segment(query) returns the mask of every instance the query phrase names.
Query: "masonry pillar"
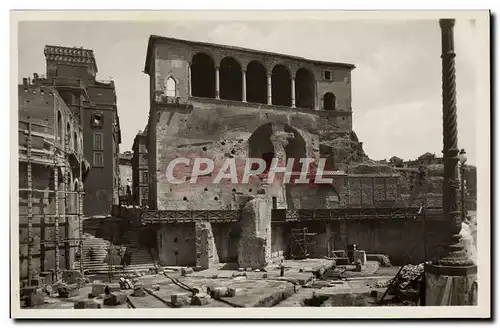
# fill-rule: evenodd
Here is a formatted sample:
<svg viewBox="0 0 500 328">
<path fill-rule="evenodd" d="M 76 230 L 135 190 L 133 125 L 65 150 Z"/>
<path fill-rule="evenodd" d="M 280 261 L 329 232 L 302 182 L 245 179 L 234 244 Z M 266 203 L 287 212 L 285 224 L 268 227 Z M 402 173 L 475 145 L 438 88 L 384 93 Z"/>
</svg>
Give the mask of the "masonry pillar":
<svg viewBox="0 0 500 328">
<path fill-rule="evenodd" d="M 246 102 L 246 71 L 244 68 L 242 71 L 242 101 L 245 102 Z"/>
<path fill-rule="evenodd" d="M 216 99 L 220 99 L 220 95 L 219 72 L 219 66 L 216 66 L 215 69 L 215 93 Z"/>
<path fill-rule="evenodd" d="M 196 248 L 196 266 L 202 269 L 206 269 L 210 268 L 214 264 L 219 263 L 219 260 L 212 229 L 211 222 L 195 222 Z"/>
<path fill-rule="evenodd" d="M 461 239 L 461 218 L 458 204 L 459 200 L 458 193 L 459 186 L 458 177 L 458 152 L 456 94 L 454 36 L 453 31 L 455 19 L 440 19 L 442 42 L 442 83 L 443 113 L 443 146 L 444 169 L 443 192 L 443 219 L 448 228 L 443 231 L 443 240 L 446 250 L 445 255 L 425 265 L 425 278 L 426 288 L 425 299 L 426 305 L 432 306 L 465 305 L 477 305 L 477 267 L 464 249 Z"/>
<path fill-rule="evenodd" d="M 297 107 L 295 105 L 295 76 L 292 76 L 291 81 L 291 107 L 293 108 Z"/>
<path fill-rule="evenodd" d="M 268 265 L 271 260 L 271 219 L 272 203 L 270 199 L 267 195 L 257 194 L 255 198 L 246 203 L 243 209 L 242 218 L 240 222 L 241 227 L 241 231 L 238 249 L 238 262 L 239 266 L 244 268 L 261 269 Z"/>
<path fill-rule="evenodd" d="M 272 105 L 272 79 L 271 75 L 268 75 L 267 78 L 267 89 L 268 101 L 268 105 Z"/>
</svg>

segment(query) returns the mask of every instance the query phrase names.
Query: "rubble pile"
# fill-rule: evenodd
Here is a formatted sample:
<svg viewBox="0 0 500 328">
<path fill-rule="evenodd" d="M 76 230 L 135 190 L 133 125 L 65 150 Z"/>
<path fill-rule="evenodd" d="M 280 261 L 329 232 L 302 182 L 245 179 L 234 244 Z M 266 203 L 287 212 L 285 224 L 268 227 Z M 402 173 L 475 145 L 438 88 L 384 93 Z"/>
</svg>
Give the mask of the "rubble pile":
<svg viewBox="0 0 500 328">
<path fill-rule="evenodd" d="M 418 290 L 418 286 L 424 274 L 424 264 L 423 263 L 416 265 L 411 265 L 411 264 L 404 266 L 399 275 L 393 278 L 381 283 L 379 282 L 374 285 L 374 287 L 379 288 L 385 288 L 390 286 L 394 280 L 393 288 L 397 290 L 403 290 L 414 289 Z"/>
</svg>

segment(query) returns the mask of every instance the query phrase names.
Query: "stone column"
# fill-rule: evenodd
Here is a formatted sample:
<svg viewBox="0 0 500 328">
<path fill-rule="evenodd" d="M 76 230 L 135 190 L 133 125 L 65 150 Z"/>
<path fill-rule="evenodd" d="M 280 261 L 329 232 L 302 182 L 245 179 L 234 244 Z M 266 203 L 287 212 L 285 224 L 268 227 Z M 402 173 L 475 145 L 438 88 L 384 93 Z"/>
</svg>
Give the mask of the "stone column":
<svg viewBox="0 0 500 328">
<path fill-rule="evenodd" d="M 268 105 L 272 105 L 272 79 L 271 75 L 268 75 L 267 78 L 267 89 L 268 101 Z"/>
<path fill-rule="evenodd" d="M 295 105 L 295 76 L 292 76 L 291 81 L 291 107 L 293 108 L 297 107 Z"/>
<path fill-rule="evenodd" d="M 216 66 L 215 69 L 215 93 L 216 99 L 220 99 L 220 95 L 219 72 L 219 66 Z"/>
<path fill-rule="evenodd" d="M 244 102 L 248 101 L 246 99 L 246 70 L 244 69 L 242 69 L 242 101 Z"/>
<path fill-rule="evenodd" d="M 470 258 L 465 250 L 461 241 L 461 219 L 458 204 L 458 191 L 459 187 L 458 174 L 458 151 L 455 67 L 454 35 L 453 31 L 455 19 L 439 19 L 442 37 L 442 83 L 443 113 L 443 148 L 444 166 L 443 195 L 443 219 L 448 228 L 443 231 L 443 239 L 446 249 L 445 255 L 425 265 L 426 296 L 425 294 L 426 305 L 432 306 L 445 305 L 476 305 L 477 296 L 476 281 L 477 267 Z"/>
</svg>

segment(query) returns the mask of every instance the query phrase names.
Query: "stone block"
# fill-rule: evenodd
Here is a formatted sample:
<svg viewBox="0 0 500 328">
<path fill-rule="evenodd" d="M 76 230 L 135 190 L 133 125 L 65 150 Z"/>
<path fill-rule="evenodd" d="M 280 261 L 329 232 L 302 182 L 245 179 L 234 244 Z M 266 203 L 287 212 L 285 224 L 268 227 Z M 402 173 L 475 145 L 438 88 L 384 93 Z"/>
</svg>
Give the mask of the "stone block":
<svg viewBox="0 0 500 328">
<path fill-rule="evenodd" d="M 238 288 L 233 288 L 231 287 L 227 289 L 226 296 L 229 297 L 233 297 L 239 295 L 241 293 L 242 289 Z"/>
<path fill-rule="evenodd" d="M 187 274 L 191 274 L 195 271 L 193 269 L 188 267 L 189 268 L 182 268 L 181 271 L 181 275 L 184 276 L 189 275 Z"/>
<path fill-rule="evenodd" d="M 75 309 L 98 309 L 102 308 L 101 304 L 93 300 L 83 300 L 75 303 L 74 308 Z"/>
<path fill-rule="evenodd" d="M 356 262 L 358 259 L 361 263 L 361 265 L 365 265 L 367 261 L 367 259 L 366 254 L 364 250 L 358 250 L 354 251 L 354 261 Z"/>
<path fill-rule="evenodd" d="M 77 296 L 80 294 L 79 290 L 76 285 L 67 285 L 69 286 L 59 287 L 58 291 L 59 297 L 64 298 L 69 298 Z"/>
<path fill-rule="evenodd" d="M 25 296 L 25 306 L 29 307 L 33 307 L 44 304 L 45 299 L 43 294 L 39 293 L 36 293 L 32 294 Z"/>
<path fill-rule="evenodd" d="M 105 293 L 105 291 L 106 285 L 102 283 L 97 283 L 99 284 L 94 284 L 92 287 L 92 295 L 97 296 Z"/>
<path fill-rule="evenodd" d="M 171 295 L 171 304 L 175 307 L 180 307 L 185 306 L 191 304 L 192 294 L 190 293 L 176 293 Z"/>
<path fill-rule="evenodd" d="M 222 297 L 226 297 L 228 292 L 228 288 L 226 287 L 216 287 L 210 289 L 209 292 L 210 293 L 212 298 L 217 299 L 221 298 Z"/>
<path fill-rule="evenodd" d="M 210 297 L 208 294 L 204 293 L 196 293 L 192 298 L 191 305 L 197 305 L 199 306 L 208 304 Z"/>
<path fill-rule="evenodd" d="M 246 272 L 234 272 L 232 275 L 233 278 L 238 277 L 245 277 L 247 276 Z"/>
<path fill-rule="evenodd" d="M 62 272 L 62 280 L 64 283 L 71 284 L 77 283 L 78 278 L 84 279 L 83 278 L 82 274 L 78 271 L 74 270 L 65 270 L 63 271 Z"/>
<path fill-rule="evenodd" d="M 117 291 L 113 292 L 108 296 L 104 299 L 104 305 L 113 306 L 124 304 L 125 304 L 127 300 L 127 296 L 125 293 L 121 292 L 115 292 Z"/>
<path fill-rule="evenodd" d="M 23 287 L 21 290 L 21 297 L 27 296 L 35 294 L 41 294 L 42 292 L 42 288 L 35 286 L 31 286 L 27 287 Z"/>
<path fill-rule="evenodd" d="M 153 291 L 159 291 L 160 289 L 160 285 L 158 284 L 153 284 L 155 285 L 151 285 L 153 286 L 151 287 Z"/>
<path fill-rule="evenodd" d="M 134 291 L 132 295 L 135 297 L 143 297 L 147 295 L 146 291 L 144 290 L 143 286 L 135 286 L 134 289 Z"/>
</svg>

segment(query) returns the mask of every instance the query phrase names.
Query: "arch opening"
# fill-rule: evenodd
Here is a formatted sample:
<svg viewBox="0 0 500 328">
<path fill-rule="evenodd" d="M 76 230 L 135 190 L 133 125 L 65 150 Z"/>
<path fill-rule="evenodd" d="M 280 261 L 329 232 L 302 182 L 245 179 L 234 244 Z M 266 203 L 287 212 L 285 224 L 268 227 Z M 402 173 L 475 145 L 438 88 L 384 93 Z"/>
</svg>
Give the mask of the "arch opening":
<svg viewBox="0 0 500 328">
<path fill-rule="evenodd" d="M 76 153 L 77 152 L 79 151 L 78 146 L 78 139 L 77 134 L 75 131 L 73 134 L 73 147 Z"/>
<path fill-rule="evenodd" d="M 191 87 L 192 95 L 196 97 L 215 98 L 215 66 L 213 61 L 211 57 L 204 53 L 199 53 L 194 55 L 192 60 L 191 67 Z"/>
<path fill-rule="evenodd" d="M 170 97 L 175 98 L 176 96 L 176 81 L 171 77 L 169 77 L 166 82 L 165 96 Z"/>
<path fill-rule="evenodd" d="M 308 70 L 304 68 L 301 68 L 297 71 L 295 85 L 296 107 L 314 109 L 315 101 L 314 102 L 315 88 L 315 83 L 313 74 Z"/>
<path fill-rule="evenodd" d="M 247 67 L 246 77 L 247 99 L 248 102 L 267 104 L 267 75 L 265 67 L 261 63 L 257 61 L 251 61 Z"/>
<path fill-rule="evenodd" d="M 272 71 L 272 104 L 282 106 L 291 106 L 291 78 L 290 73 L 286 67 L 282 65 L 276 65 Z"/>
<path fill-rule="evenodd" d="M 323 98 L 323 106 L 324 110 L 336 110 L 336 106 L 335 101 L 336 103 L 336 98 L 334 94 L 329 92 L 327 94 L 326 92 Z"/>
<path fill-rule="evenodd" d="M 222 59 L 220 66 L 220 98 L 222 99 L 240 101 L 242 100 L 242 72 L 240 64 L 232 57 L 226 57 Z"/>
</svg>

